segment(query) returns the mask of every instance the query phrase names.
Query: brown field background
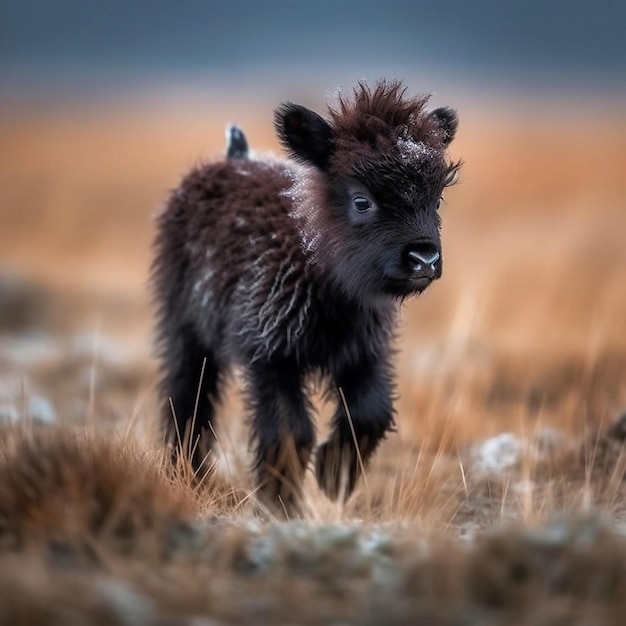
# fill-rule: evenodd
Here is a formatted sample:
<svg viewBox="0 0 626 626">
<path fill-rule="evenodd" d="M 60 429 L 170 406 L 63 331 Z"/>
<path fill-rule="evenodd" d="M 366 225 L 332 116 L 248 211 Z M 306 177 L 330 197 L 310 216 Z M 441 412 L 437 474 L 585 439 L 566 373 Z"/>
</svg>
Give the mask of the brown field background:
<svg viewBox="0 0 626 626">
<path fill-rule="evenodd" d="M 455 490 L 463 485 L 459 461 L 471 443 L 505 431 L 525 436 L 552 427 L 575 436 L 615 421 L 626 408 L 626 122 L 618 106 L 600 102 L 471 100 L 459 105 L 461 124 L 451 155 L 464 161 L 460 183 L 448 192 L 443 208 L 445 269 L 443 279 L 405 309 L 398 345 L 399 436 L 386 444 L 372 468 L 372 502 L 392 486 L 401 492 L 377 513 L 362 504 L 357 512 L 375 519 L 425 518 L 428 511 L 435 526 L 456 519 L 422 483 L 442 455 L 453 460 Z M 127 102 L 68 106 L 5 108 L 0 119 L 0 269 L 6 281 L 15 276 L 45 295 L 34 300 L 29 332 L 39 329 L 65 338 L 79 332 L 95 337 L 93 351 L 82 360 L 88 376 L 69 357 L 43 365 L 4 364 L 4 374 L 48 395 L 62 419 L 78 401 L 95 420 L 133 420 L 134 430 L 151 432 L 155 423 L 154 364 L 151 358 L 151 316 L 147 279 L 153 230 L 151 217 L 190 165 L 222 154 L 226 121 L 242 124 L 254 149 L 278 151 L 270 120 L 273 103 L 234 98 L 232 107 L 206 97 L 200 102 L 135 97 Z M 238 453 L 246 455 L 239 404 L 230 401 L 220 425 Z M 125 348 L 126 360 L 114 373 L 97 351 L 107 337 Z M 323 512 L 323 498 L 312 496 Z"/>
<path fill-rule="evenodd" d="M 391 558 L 404 587 L 381 597 L 364 623 L 380 623 L 393 604 L 404 615 L 432 616 L 425 623 L 447 623 L 445 616 L 465 614 L 467 604 L 541 613 L 546 624 L 561 616 L 593 624 L 596 615 L 620 617 L 624 598 L 623 541 L 614 539 L 602 525 L 571 522 L 572 546 L 546 556 L 544 539 L 511 534 L 479 543 L 471 553 L 437 541 L 441 537 L 472 537 L 503 520 L 532 525 L 558 513 L 603 510 L 620 524 L 626 517 L 624 423 L 619 421 L 626 409 L 626 122 L 616 102 L 533 100 L 459 103 L 460 131 L 450 153 L 464 162 L 459 184 L 447 192 L 443 208 L 444 278 L 404 309 L 398 344 L 398 433 L 385 442 L 356 493 L 345 507 L 325 501 L 309 475 L 305 492 L 308 521 L 395 529 Z M 242 576 L 240 565 L 253 521 L 264 520 L 252 503 L 244 412 L 235 392 L 220 411 L 221 480 L 197 487 L 182 475 L 173 484 L 164 472 L 158 437 L 148 277 L 153 214 L 190 166 L 223 153 L 225 123 L 241 123 L 255 151 L 278 151 L 271 124 L 272 102 L 239 100 L 233 109 L 210 99 L 178 94 L 176 98 L 140 97 L 118 103 L 7 107 L 0 111 L 0 413 L 34 414 L 32 398 L 45 399 L 61 426 L 46 436 L 14 424 L 0 428 L 0 549 L 10 553 L 36 542 L 17 578 L 11 556 L 0 568 L 0 585 L 15 602 L 0 604 L 2 623 L 67 623 L 64 606 L 96 623 L 193 623 L 130 619 L 146 602 L 165 615 L 210 615 L 256 623 L 258 607 L 276 601 L 267 615 L 314 624 L 321 616 L 365 616 L 372 601 L 366 577 L 378 567 L 354 564 L 353 544 L 332 533 L 328 551 L 322 538 L 292 540 L 271 522 L 265 531 L 279 544 L 274 573 L 261 585 Z M 473 446 L 503 432 L 531 445 L 506 472 L 485 477 L 473 462 Z M 100 588 L 104 574 L 129 585 L 124 602 Z M 576 601 L 548 603 L 557 570 L 571 576 L 558 584 Z M 178 525 L 201 521 L 204 531 L 201 549 Z M 162 551 L 163 527 L 177 546 L 175 562 Z M 581 557 L 575 546 L 582 535 L 593 538 L 593 551 Z M 421 537 L 432 537 L 433 553 L 424 562 Z M 349 571 L 350 592 L 334 579 Z M 97 564 L 92 577 L 81 576 L 85 563 Z M 321 407 L 319 422 L 322 435 L 328 407 Z"/>
</svg>

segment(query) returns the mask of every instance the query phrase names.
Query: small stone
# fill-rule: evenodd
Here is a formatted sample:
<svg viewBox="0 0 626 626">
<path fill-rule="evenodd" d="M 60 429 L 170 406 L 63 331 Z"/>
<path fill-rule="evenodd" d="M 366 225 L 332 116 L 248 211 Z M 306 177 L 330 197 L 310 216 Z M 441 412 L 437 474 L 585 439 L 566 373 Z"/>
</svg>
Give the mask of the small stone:
<svg viewBox="0 0 626 626">
<path fill-rule="evenodd" d="M 474 471 L 485 474 L 494 475 L 500 474 L 507 470 L 511 469 L 520 463 L 524 449 L 522 442 L 512 433 L 503 433 L 486 440 L 472 448 L 472 463 Z"/>
<path fill-rule="evenodd" d="M 44 424 L 53 424 L 56 420 L 56 413 L 51 403 L 44 397 L 38 395 L 34 395 L 29 398 L 28 405 L 28 410 L 29 416 L 33 421 Z"/>
</svg>

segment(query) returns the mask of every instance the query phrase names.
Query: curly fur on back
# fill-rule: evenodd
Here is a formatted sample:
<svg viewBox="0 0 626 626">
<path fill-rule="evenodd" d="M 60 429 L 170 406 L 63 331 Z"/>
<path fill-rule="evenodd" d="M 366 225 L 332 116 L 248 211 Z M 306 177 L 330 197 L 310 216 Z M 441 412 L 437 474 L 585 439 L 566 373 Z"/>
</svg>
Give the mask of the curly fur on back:
<svg viewBox="0 0 626 626">
<path fill-rule="evenodd" d="M 426 110 L 427 96 L 408 98 L 401 83 L 381 81 L 372 88 L 359 83 L 351 99 L 341 98 L 326 120 L 300 104 L 284 103 L 275 112 L 277 135 L 294 160 L 250 159 L 246 140 L 239 128 L 229 131 L 228 159 L 194 168 L 184 179 L 158 217 L 153 278 L 163 376 L 164 419 L 170 433 L 187 431 L 193 448 L 192 462 L 196 468 L 208 466 L 203 454 L 209 451 L 222 378 L 234 362 L 245 368 L 260 494 L 266 503 L 295 508 L 300 484 L 314 445 L 314 431 L 305 385 L 312 375 L 323 375 L 333 396 L 341 388 L 351 420 L 338 396 L 331 437 L 316 454 L 316 474 L 321 487 L 333 498 L 351 493 L 363 465 L 393 425 L 391 347 L 398 302 L 426 288 L 442 271 L 437 203 L 459 165 L 448 163 L 445 152 L 456 131 L 457 117 L 451 109 Z"/>
</svg>

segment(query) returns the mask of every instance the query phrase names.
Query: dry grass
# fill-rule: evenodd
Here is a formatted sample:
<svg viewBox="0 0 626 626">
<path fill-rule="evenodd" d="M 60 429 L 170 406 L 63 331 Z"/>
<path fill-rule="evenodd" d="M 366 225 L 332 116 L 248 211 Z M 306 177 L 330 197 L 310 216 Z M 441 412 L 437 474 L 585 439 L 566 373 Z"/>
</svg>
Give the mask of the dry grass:
<svg viewBox="0 0 626 626">
<path fill-rule="evenodd" d="M 163 469 L 161 454 L 134 443 L 81 433 L 74 426 L 37 428 L 27 423 L 2 429 L 3 458 L 0 464 L 0 588 L 0 622 L 5 623 L 192 624 L 201 615 L 212 618 L 205 623 L 324 623 L 338 620 L 368 624 L 533 623 L 620 623 L 626 587 L 626 540 L 610 517 L 579 513 L 546 521 L 503 526 L 463 543 L 450 540 L 450 534 L 414 523 L 401 525 L 402 509 L 417 498 L 431 516 L 439 498 L 428 482 L 448 492 L 456 479 L 449 474 L 413 476 L 410 491 L 402 495 L 396 488 L 407 476 L 390 478 L 386 488 L 391 497 L 384 507 L 385 525 L 376 524 L 376 507 L 370 494 L 380 489 L 370 482 L 370 493 L 360 495 L 356 510 L 344 511 L 337 521 L 275 523 L 252 516 L 235 497 L 226 505 L 219 487 L 207 484 L 193 491 L 183 476 L 172 476 Z M 535 468 L 534 478 L 552 482 L 566 494 L 581 493 L 590 470 L 594 489 L 623 484 L 622 441 L 607 432 L 600 445 L 618 452 L 619 460 L 607 453 L 600 464 L 587 462 L 585 441 L 567 453 Z M 476 519 L 485 519 L 481 506 L 488 485 L 492 507 L 505 505 L 504 482 L 479 482 L 468 477 L 463 504 L 477 508 Z M 448 521 L 451 509 L 438 508 L 439 523 Z M 361 523 L 354 518 L 359 507 L 367 518 Z M 391 508 L 397 502 L 399 517 Z M 417 492 L 419 482 L 426 495 Z"/>
<path fill-rule="evenodd" d="M 319 623 L 326 622 L 457 624 L 490 623 L 622 623 L 626 548 L 620 529 L 626 516 L 624 424 L 618 419 L 626 410 L 626 315 L 625 180 L 626 126 L 618 116 L 589 120 L 587 111 L 502 113 L 487 118 L 475 110 L 462 111 L 461 133 L 454 152 L 466 162 L 460 185 L 449 192 L 444 213 L 445 278 L 405 311 L 398 356 L 399 433 L 385 442 L 354 497 L 344 507 L 325 501 L 309 475 L 305 489 L 307 522 L 279 524 L 258 513 L 248 473 L 247 433 L 238 396 L 232 392 L 219 413 L 220 473 L 211 483 L 196 485 L 187 472 L 166 473 L 155 429 L 154 364 L 150 357 L 150 314 L 145 284 L 151 235 L 150 215 L 189 164 L 221 151 L 222 125 L 233 112 L 150 108 L 138 110 L 5 111 L 0 123 L 4 147 L 0 159 L 0 417 L 9 422 L 0 431 L 0 623 L 63 624 Z M 507 432 L 506 445 L 518 447 L 509 466 L 489 473 L 479 461 L 476 445 Z M 268 105 L 239 112 L 255 148 L 273 147 Z M 329 407 L 319 407 L 321 432 Z M 53 412 L 55 425 L 43 424 Z"/>
</svg>

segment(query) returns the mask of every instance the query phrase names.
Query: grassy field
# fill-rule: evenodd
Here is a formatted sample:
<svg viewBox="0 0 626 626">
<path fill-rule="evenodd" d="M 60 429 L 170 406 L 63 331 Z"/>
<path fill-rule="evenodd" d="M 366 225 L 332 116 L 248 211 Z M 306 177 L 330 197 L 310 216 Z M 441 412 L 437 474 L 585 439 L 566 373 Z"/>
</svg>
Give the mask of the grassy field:
<svg viewBox="0 0 626 626">
<path fill-rule="evenodd" d="M 451 153 L 465 161 L 460 184 L 448 192 L 443 210 L 445 277 L 405 309 L 398 345 L 398 433 L 386 440 L 355 495 L 344 507 L 327 501 L 307 477 L 305 520 L 280 523 L 258 513 L 248 474 L 247 430 L 236 383 L 219 413 L 220 468 L 212 483 L 196 485 L 185 475 L 166 475 L 158 438 L 147 277 L 154 212 L 189 166 L 222 152 L 225 122 L 241 122 L 256 150 L 276 150 L 269 103 L 234 110 L 138 100 L 126 105 L 8 108 L 0 113 L 0 548 L 0 623 L 56 624 L 383 623 L 404 624 L 621 623 L 626 587 L 626 504 L 624 442 L 626 435 L 626 123 L 620 113 L 597 104 L 469 105 L 460 111 L 461 127 Z M 319 427 L 323 433 L 328 409 L 319 404 Z"/>
</svg>

